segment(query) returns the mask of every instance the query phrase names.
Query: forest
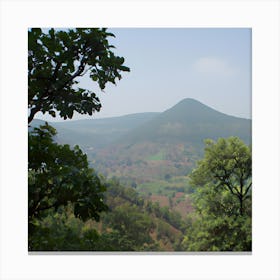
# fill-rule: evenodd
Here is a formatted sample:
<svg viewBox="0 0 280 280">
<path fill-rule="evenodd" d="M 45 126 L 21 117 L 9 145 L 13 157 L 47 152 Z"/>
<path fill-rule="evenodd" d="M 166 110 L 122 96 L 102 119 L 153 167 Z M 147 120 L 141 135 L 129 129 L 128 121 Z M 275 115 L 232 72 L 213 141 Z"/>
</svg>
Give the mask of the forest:
<svg viewBox="0 0 280 280">
<path fill-rule="evenodd" d="M 102 105 L 96 93 L 79 85 L 79 79 L 87 73 L 93 82 L 103 91 L 107 84 L 118 84 L 124 72 L 134 71 L 125 65 L 125 58 L 113 54 L 114 46 L 110 45 L 109 38 L 115 36 L 105 28 L 78 28 L 65 30 L 32 28 L 28 32 L 28 235 L 28 251 L 64 251 L 173 252 L 252 251 L 252 176 L 251 121 L 222 114 L 195 100 L 187 98 L 163 113 L 146 113 L 101 121 L 95 120 L 48 123 L 34 118 L 38 112 L 54 117 L 58 115 L 65 120 L 73 118 L 74 113 L 92 116 L 100 111 Z"/>
</svg>

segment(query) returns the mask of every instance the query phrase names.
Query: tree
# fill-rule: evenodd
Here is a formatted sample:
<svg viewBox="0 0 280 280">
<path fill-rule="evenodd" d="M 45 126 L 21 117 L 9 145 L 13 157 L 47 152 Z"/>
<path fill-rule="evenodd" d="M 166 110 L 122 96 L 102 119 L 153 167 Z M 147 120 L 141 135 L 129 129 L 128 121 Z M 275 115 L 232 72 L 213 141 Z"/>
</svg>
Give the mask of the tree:
<svg viewBox="0 0 280 280">
<path fill-rule="evenodd" d="M 29 132 L 28 161 L 29 175 L 28 182 L 29 186 L 28 191 L 28 208 L 29 224 L 31 232 L 36 220 L 46 216 L 49 212 L 47 211 L 51 209 L 57 210 L 61 206 L 65 206 L 69 203 L 73 204 L 74 213 L 76 217 L 85 220 L 92 218 L 98 221 L 100 217 L 99 213 L 108 209 L 103 200 L 103 194 L 106 189 L 93 169 L 89 168 L 86 155 L 84 155 L 77 145 L 74 149 L 70 149 L 69 145 L 59 145 L 52 140 L 56 133 L 54 128 L 47 124 Z"/>
<path fill-rule="evenodd" d="M 29 238 L 29 249 L 33 251 L 77 251 L 90 250 L 94 248 L 98 242 L 98 240 L 100 237 L 97 231 L 92 227 L 90 227 L 84 222 L 80 219 L 75 217 L 73 214 L 73 205 L 69 205 L 61 207 L 56 211 L 49 210 L 49 215 L 39 220 L 36 220 L 36 229 Z"/>
<path fill-rule="evenodd" d="M 238 199 L 239 203 L 239 214 L 243 216 L 244 208 L 244 202 L 249 198 L 252 184 L 252 169 L 251 152 L 250 148 L 243 143 L 238 137 L 231 137 L 227 139 L 221 138 L 216 143 L 212 140 L 205 140 L 206 145 L 204 159 L 199 162 L 197 167 L 190 176 L 192 185 L 201 186 L 211 182 L 216 190 L 220 188 L 229 191 L 231 195 Z"/>
<path fill-rule="evenodd" d="M 219 139 L 216 143 L 211 140 L 206 140 L 206 145 L 204 158 L 198 162 L 198 166 L 190 175 L 190 182 L 195 190 L 191 197 L 196 211 L 191 218 L 190 224 L 186 230 L 186 234 L 182 244 L 183 249 L 191 251 L 251 251 L 251 245 L 251 174 L 252 170 L 251 163 L 251 150 L 238 137 L 231 137 L 227 139 Z"/>
<path fill-rule="evenodd" d="M 92 115 L 95 111 L 99 111 L 101 107 L 100 100 L 93 91 L 83 88 L 77 86 L 79 78 L 88 73 L 92 81 L 97 82 L 101 90 L 105 90 L 105 85 L 109 82 L 115 84 L 117 79 L 121 80 L 121 72 L 129 71 L 128 67 L 124 66 L 124 58 L 115 55 L 112 51 L 113 46 L 109 44 L 108 37 L 114 37 L 114 34 L 110 33 L 104 28 L 79 28 L 66 30 L 60 30 L 50 29 L 48 33 L 44 32 L 39 28 L 33 28 L 28 31 L 28 105 L 29 111 L 28 124 L 32 121 L 37 112 L 48 113 L 55 118 L 57 110 L 63 119 L 72 118 L 74 111 L 79 113 Z"/>
<path fill-rule="evenodd" d="M 217 216 L 215 217 L 205 213 L 200 216 L 198 215 L 192 219 L 190 226 L 186 229 L 186 233 L 182 242 L 181 243 L 181 248 L 186 251 L 239 251 L 237 252 L 246 251 L 252 251 L 252 246 L 251 217 L 240 216 L 236 217 L 232 216 Z"/>
<path fill-rule="evenodd" d="M 99 220 L 101 212 L 109 209 L 103 200 L 103 194 L 107 188 L 97 175 L 93 169 L 89 168 L 86 155 L 77 146 L 72 149 L 67 145 L 59 145 L 53 141 L 57 131 L 46 123 L 46 125 L 29 130 L 28 165 L 28 206 L 29 228 L 29 248 L 58 250 L 65 249 L 82 249 L 90 245 L 92 249 L 99 237 L 94 228 L 81 233 L 82 226 L 81 222 L 90 219 Z M 92 81 L 96 82 L 100 89 L 104 90 L 107 83 L 116 84 L 116 79 L 121 80 L 121 72 L 126 72 L 130 69 L 124 65 L 124 58 L 117 56 L 112 52 L 113 46 L 109 44 L 108 37 L 115 37 L 104 28 L 80 28 L 64 30 L 55 30 L 43 31 L 39 28 L 33 28 L 28 31 L 28 106 L 29 112 L 28 123 L 30 123 L 38 112 L 48 113 L 55 118 L 57 111 L 63 119 L 72 118 L 75 111 L 81 114 L 91 114 L 101 109 L 100 100 L 93 91 L 78 86 L 80 78 L 88 74 Z M 65 209 L 71 209 L 76 218 L 71 218 Z M 76 223 L 79 227 L 67 224 L 71 219 Z"/>
<path fill-rule="evenodd" d="M 143 212 L 141 212 L 141 208 L 133 204 L 131 206 L 129 203 L 125 203 L 116 207 L 110 214 L 109 218 L 111 223 L 110 224 L 114 230 L 131 242 L 131 247 L 125 250 L 141 251 L 145 245 L 148 245 L 153 243 L 150 233 L 154 228 L 153 222 L 150 216 Z"/>
</svg>

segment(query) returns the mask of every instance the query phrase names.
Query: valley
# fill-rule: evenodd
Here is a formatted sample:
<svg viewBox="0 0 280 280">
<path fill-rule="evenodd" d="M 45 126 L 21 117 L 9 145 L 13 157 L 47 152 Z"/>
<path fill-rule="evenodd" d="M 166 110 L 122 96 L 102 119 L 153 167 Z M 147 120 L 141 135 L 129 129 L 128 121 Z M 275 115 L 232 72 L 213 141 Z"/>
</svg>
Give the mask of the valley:
<svg viewBox="0 0 280 280">
<path fill-rule="evenodd" d="M 246 144 L 251 144 L 251 120 L 230 116 L 219 112 L 193 99 L 187 98 L 162 113 L 141 113 L 112 118 L 50 123 L 57 131 L 57 142 L 64 144 L 78 145 L 87 155 L 91 166 L 99 173 L 109 179 L 114 177 L 123 185 L 134 189 L 146 199 L 154 202 L 158 202 L 160 206 L 167 206 L 172 210 L 177 211 L 184 217 L 192 210 L 191 202 L 188 196 L 194 191 L 188 183 L 188 175 L 192 170 L 199 159 L 203 157 L 204 140 L 208 138 L 216 140 L 221 137 L 239 136 Z M 43 121 L 35 120 L 33 125 L 39 125 Z"/>
</svg>

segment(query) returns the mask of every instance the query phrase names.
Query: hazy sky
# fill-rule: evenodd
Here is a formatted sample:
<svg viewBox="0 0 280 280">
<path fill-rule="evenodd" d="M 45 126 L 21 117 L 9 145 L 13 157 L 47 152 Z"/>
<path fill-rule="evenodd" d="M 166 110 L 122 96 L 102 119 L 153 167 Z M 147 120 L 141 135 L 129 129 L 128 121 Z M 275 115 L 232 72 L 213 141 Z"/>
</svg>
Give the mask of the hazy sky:
<svg viewBox="0 0 280 280">
<path fill-rule="evenodd" d="M 108 85 L 102 93 L 91 79 L 85 77 L 81 81 L 81 85 L 98 93 L 102 104 L 102 110 L 91 117 L 86 115 L 76 115 L 73 119 L 110 117 L 139 112 L 161 112 L 173 106 L 181 100 L 188 97 L 194 98 L 211 107 L 224 113 L 240 117 L 251 118 L 251 29 L 243 28 L 207 28 L 203 29 L 199 28 L 112 28 L 108 30 L 117 36 L 109 41 L 117 48 L 113 51 L 119 55 L 125 57 L 125 65 L 131 68 L 131 73 L 124 73 L 122 79 L 115 85 Z M 37 114 L 36 118 L 55 121 L 53 118 Z"/>
</svg>

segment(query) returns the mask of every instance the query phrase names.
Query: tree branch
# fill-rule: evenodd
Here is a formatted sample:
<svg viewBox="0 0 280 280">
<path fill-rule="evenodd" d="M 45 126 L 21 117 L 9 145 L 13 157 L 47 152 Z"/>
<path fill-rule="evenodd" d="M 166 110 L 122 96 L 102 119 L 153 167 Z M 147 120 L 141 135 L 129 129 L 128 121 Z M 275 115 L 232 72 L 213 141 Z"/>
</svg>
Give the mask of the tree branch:
<svg viewBox="0 0 280 280">
<path fill-rule="evenodd" d="M 244 195 L 245 196 L 246 196 L 252 185 L 252 181 L 245 190 Z"/>
<path fill-rule="evenodd" d="M 36 211 L 38 211 L 38 212 L 50 209 L 56 206 L 57 204 L 57 202 L 53 203 L 52 205 L 48 205 L 44 207 L 40 208 L 37 208 Z"/>
<path fill-rule="evenodd" d="M 39 107 L 35 107 L 31 109 L 30 114 L 28 118 L 28 124 L 32 121 L 36 113 L 40 111 L 40 108 Z"/>
<path fill-rule="evenodd" d="M 85 54 L 84 54 L 80 61 L 80 66 L 79 64 L 78 68 L 74 74 L 68 79 L 64 83 L 57 91 L 59 91 L 65 87 L 69 82 L 73 81 L 76 77 L 80 76 L 83 72 L 85 67 L 85 60 L 86 62 Z M 85 52 L 86 51 L 86 47 L 88 42 L 86 41 L 83 47 L 83 51 Z"/>
</svg>

